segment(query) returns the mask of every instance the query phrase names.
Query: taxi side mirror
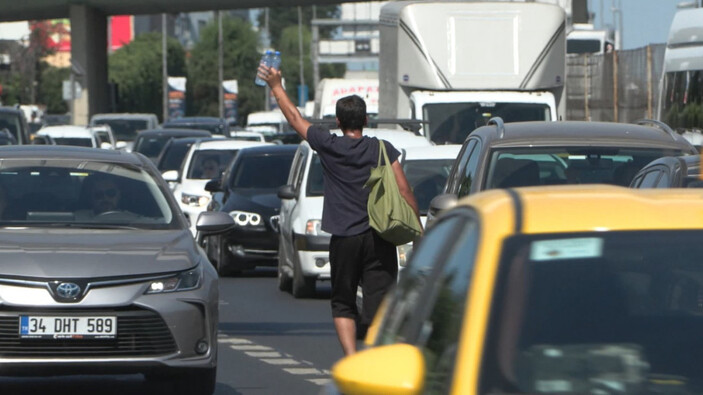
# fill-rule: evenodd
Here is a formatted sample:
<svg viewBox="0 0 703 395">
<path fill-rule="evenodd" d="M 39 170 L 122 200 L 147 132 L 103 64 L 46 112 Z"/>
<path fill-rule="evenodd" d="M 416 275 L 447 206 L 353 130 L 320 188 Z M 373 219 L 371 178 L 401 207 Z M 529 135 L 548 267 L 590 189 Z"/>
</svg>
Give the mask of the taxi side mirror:
<svg viewBox="0 0 703 395">
<path fill-rule="evenodd" d="M 333 366 L 332 377 L 340 392 L 347 395 L 364 394 L 377 394 L 381 395 L 390 394 L 415 394 L 420 393 L 424 385 L 425 367 L 424 357 L 418 348 L 408 344 L 394 344 L 365 350 L 344 358 Z"/>
</svg>

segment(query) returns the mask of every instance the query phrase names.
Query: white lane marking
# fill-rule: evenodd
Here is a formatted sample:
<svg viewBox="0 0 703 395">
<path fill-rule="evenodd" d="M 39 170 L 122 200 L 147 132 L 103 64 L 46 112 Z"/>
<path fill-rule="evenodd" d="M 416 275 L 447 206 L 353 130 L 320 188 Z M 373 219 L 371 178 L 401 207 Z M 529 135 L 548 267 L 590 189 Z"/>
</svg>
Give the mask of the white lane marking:
<svg viewBox="0 0 703 395">
<path fill-rule="evenodd" d="M 237 344 L 253 344 L 250 340 L 238 338 L 229 338 L 225 337 L 223 338 L 218 338 L 218 342 L 220 343 Z"/>
<path fill-rule="evenodd" d="M 283 370 L 289 373 L 299 375 L 320 375 L 323 373 L 318 370 L 319 369 L 311 368 L 284 368 Z"/>
<path fill-rule="evenodd" d="M 322 378 L 320 379 L 307 379 L 306 381 L 313 383 L 319 386 L 323 386 L 326 385 L 332 381 L 330 378 Z"/>
<path fill-rule="evenodd" d="M 260 358 L 276 358 L 281 357 L 281 353 L 273 351 L 275 352 L 246 352 L 244 353 L 251 357 Z"/>
<path fill-rule="evenodd" d="M 265 346 L 250 344 L 247 344 L 243 345 L 230 345 L 230 348 L 234 350 L 243 351 L 272 351 L 274 350 L 270 347 Z"/>
<path fill-rule="evenodd" d="M 260 359 L 260 361 L 270 364 L 275 365 L 298 365 L 301 363 L 293 359 L 288 358 L 284 359 L 282 358 L 278 358 L 280 359 Z"/>
<path fill-rule="evenodd" d="M 289 374 L 300 375 L 330 376 L 331 372 L 326 369 L 315 369 L 313 363 L 305 360 L 299 361 L 292 358 L 292 355 L 276 351 L 271 347 L 259 345 L 254 343 L 250 340 L 242 338 L 229 338 L 227 334 L 222 333 L 218 333 L 218 342 L 228 344 L 230 349 L 243 352 L 248 356 L 259 359 L 259 361 L 278 366 L 286 366 L 307 365 L 310 367 L 303 367 L 281 368 Z M 320 378 L 306 379 L 306 381 L 320 386 L 324 386 L 331 382 L 331 378 Z"/>
</svg>

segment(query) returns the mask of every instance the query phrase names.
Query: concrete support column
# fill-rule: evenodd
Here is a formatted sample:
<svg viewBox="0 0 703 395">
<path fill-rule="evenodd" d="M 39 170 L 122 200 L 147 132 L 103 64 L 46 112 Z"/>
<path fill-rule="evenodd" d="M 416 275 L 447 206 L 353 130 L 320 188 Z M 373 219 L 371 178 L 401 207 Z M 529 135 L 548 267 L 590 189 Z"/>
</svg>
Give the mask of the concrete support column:
<svg viewBox="0 0 703 395">
<path fill-rule="evenodd" d="M 87 125 L 91 116 L 108 110 L 107 57 L 107 17 L 94 9 L 83 5 L 70 5 L 71 31 L 71 59 L 74 73 L 83 75 L 75 75 L 76 81 L 80 81 L 82 88 L 81 98 L 74 101 L 72 118 L 73 124 L 82 125 Z"/>
</svg>

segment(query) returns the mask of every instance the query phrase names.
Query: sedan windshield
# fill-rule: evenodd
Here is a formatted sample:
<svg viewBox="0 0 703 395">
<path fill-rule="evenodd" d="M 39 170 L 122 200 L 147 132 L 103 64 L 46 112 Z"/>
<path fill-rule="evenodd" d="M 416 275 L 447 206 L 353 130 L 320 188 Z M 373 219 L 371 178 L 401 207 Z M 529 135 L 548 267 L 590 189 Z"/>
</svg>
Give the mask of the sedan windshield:
<svg viewBox="0 0 703 395">
<path fill-rule="evenodd" d="M 543 185 L 603 183 L 628 186 L 634 176 L 643 166 L 660 157 L 683 155 L 679 150 L 625 148 L 571 147 L 567 148 L 551 147 L 530 147 L 494 150 L 490 158 L 490 163 L 485 185 L 485 189 Z"/>
<path fill-rule="evenodd" d="M 602 232 L 598 234 L 557 234 L 513 237 L 506 242 L 500 268 L 496 295 L 483 370 L 482 387 L 490 392 L 640 394 L 700 394 L 703 390 L 703 277 L 701 231 L 648 231 L 644 232 Z"/>
<path fill-rule="evenodd" d="M 113 226 L 125 226 L 137 228 L 170 228 L 178 225 L 178 220 L 156 181 L 151 175 L 143 170 L 118 164 L 94 161 L 63 159 L 4 159 L 0 167 L 0 226 L 74 226 L 78 227 Z"/>
<path fill-rule="evenodd" d="M 67 137 L 54 137 L 53 139 L 57 145 L 67 145 L 76 146 L 89 147 L 93 147 L 93 140 L 90 138 L 85 138 L 75 137 L 71 138 Z"/>
</svg>

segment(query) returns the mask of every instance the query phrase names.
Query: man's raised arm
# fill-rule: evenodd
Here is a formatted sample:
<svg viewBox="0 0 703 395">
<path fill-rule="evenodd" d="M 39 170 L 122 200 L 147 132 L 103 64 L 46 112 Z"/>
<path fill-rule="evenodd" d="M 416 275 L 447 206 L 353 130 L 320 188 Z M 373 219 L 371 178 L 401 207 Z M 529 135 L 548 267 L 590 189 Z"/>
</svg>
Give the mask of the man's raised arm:
<svg viewBox="0 0 703 395">
<path fill-rule="evenodd" d="M 307 131 L 311 124 L 301 115 L 297 108 L 287 95 L 286 91 L 282 87 L 280 70 L 262 65 L 258 67 L 258 76 L 267 82 L 283 114 L 290 125 L 301 137 L 302 139 L 307 140 Z"/>
</svg>

